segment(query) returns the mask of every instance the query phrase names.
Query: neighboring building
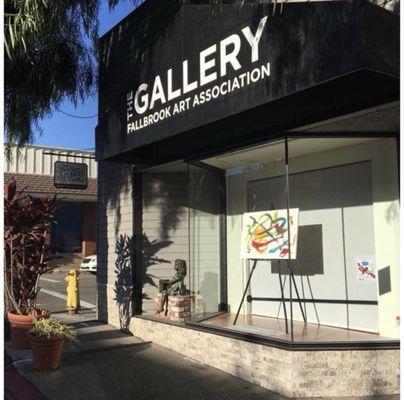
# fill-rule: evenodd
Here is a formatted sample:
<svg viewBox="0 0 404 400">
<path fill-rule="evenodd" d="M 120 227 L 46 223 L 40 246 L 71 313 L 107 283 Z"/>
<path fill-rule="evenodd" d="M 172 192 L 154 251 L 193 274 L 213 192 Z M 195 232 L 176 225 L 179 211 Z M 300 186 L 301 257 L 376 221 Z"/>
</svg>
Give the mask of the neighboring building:
<svg viewBox="0 0 404 400">
<path fill-rule="evenodd" d="M 33 145 L 22 148 L 19 154 L 14 147 L 11 160 L 4 159 L 5 183 L 14 177 L 17 183 L 17 189 L 27 188 L 26 192 L 35 196 L 52 196 L 56 194 L 59 202 L 55 215 L 56 223 L 52 225 L 50 240 L 51 252 L 56 253 L 78 253 L 84 256 L 96 254 L 96 212 L 97 190 L 97 164 L 94 158 L 94 152 L 84 151 L 73 149 L 59 148 Z M 54 167 L 56 161 L 87 164 L 88 180 L 87 187 L 83 189 L 61 188 L 55 186 Z"/>
<path fill-rule="evenodd" d="M 98 317 L 114 325 L 127 327 L 135 335 L 154 342 L 289 397 L 356 396 L 399 393 L 399 275 L 400 271 L 399 224 L 399 15 L 365 1 L 309 2 L 289 2 L 282 4 L 247 4 L 241 8 L 225 4 L 216 16 L 206 1 L 180 1 L 148 0 L 104 36 L 100 40 L 99 121 L 96 133 L 96 154 L 99 165 L 98 190 Z M 187 263 L 186 296 L 170 298 L 168 316 L 156 313 L 161 290 L 174 273 L 174 260 L 183 259 Z M 298 242 L 289 239 L 296 229 Z"/>
</svg>

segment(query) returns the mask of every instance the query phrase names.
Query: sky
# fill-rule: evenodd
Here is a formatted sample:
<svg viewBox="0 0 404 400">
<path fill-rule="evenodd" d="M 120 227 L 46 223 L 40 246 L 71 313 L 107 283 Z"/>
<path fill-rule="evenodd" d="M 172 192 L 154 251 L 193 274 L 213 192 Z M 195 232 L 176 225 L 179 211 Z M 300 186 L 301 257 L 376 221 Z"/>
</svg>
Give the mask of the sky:
<svg viewBox="0 0 404 400">
<path fill-rule="evenodd" d="M 58 111 L 54 111 L 51 117 L 41 120 L 39 125 L 42 130 L 42 134 L 36 133 L 33 140 L 34 144 L 88 150 L 93 150 L 95 146 L 94 130 L 97 123 L 97 116 L 90 118 L 74 118 L 66 115 Z M 107 1 L 103 0 L 99 16 L 100 20 L 100 37 L 131 12 L 135 8 L 131 0 L 121 0 L 119 4 L 110 13 L 107 3 Z M 64 101 L 58 108 L 66 113 L 81 117 L 93 116 L 97 114 L 97 94 L 93 98 L 89 98 L 82 104 L 78 104 L 76 109 L 70 101 Z"/>
</svg>

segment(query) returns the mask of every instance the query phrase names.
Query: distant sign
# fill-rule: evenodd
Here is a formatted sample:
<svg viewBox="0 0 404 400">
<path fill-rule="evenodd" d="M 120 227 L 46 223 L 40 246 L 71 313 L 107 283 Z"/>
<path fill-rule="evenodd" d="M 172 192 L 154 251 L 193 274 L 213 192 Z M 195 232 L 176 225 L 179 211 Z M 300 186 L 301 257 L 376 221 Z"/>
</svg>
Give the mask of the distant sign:
<svg viewBox="0 0 404 400">
<path fill-rule="evenodd" d="M 56 161 L 54 165 L 54 183 L 55 187 L 59 188 L 82 189 L 86 189 L 88 184 L 88 171 L 86 163 L 80 163 L 64 162 Z"/>
</svg>

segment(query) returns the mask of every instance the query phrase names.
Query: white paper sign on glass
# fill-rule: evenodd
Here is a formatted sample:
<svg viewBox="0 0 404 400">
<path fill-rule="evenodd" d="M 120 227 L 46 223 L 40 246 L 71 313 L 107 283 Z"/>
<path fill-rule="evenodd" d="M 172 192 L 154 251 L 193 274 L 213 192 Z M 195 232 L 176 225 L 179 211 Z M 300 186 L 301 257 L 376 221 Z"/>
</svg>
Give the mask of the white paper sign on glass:
<svg viewBox="0 0 404 400">
<path fill-rule="evenodd" d="M 357 282 L 362 283 L 376 282 L 376 270 L 374 260 L 374 255 L 369 255 L 363 256 L 358 254 L 355 258 L 355 263 L 357 271 Z"/>
<path fill-rule="evenodd" d="M 290 259 L 296 259 L 298 234 L 298 220 L 299 208 L 289 209 L 289 225 L 287 219 L 288 214 L 286 209 L 275 210 L 245 213 L 243 215 L 243 220 L 241 250 L 241 258 L 252 259 Z"/>
</svg>

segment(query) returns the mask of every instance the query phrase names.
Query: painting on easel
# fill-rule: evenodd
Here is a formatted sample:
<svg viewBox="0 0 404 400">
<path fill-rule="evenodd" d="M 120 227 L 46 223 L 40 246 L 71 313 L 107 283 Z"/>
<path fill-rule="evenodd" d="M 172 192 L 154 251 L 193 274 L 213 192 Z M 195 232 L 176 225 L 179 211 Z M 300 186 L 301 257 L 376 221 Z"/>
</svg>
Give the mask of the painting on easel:
<svg viewBox="0 0 404 400">
<path fill-rule="evenodd" d="M 296 259 L 298 232 L 298 218 L 299 208 L 289 209 L 289 225 L 287 219 L 288 214 L 286 209 L 264 211 L 244 213 L 243 220 L 241 250 L 241 258 L 252 259 L 289 259 Z"/>
</svg>

